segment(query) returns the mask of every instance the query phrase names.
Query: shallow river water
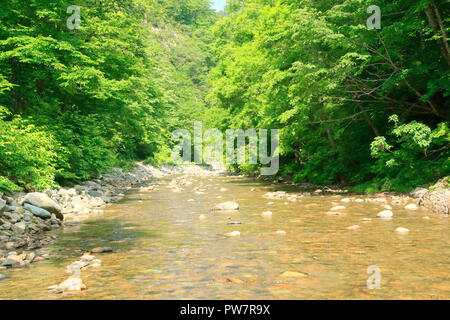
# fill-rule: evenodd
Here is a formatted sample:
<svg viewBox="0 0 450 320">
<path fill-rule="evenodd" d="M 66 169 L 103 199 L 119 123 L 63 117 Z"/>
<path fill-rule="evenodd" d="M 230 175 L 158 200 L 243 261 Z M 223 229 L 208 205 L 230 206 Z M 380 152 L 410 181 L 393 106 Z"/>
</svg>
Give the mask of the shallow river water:
<svg viewBox="0 0 450 320">
<path fill-rule="evenodd" d="M 132 192 L 120 203 L 107 207 L 104 214 L 82 222 L 58 232 L 58 242 L 45 249 L 54 257 L 26 268 L 2 271 L 8 278 L 0 281 L 0 299 L 411 299 L 450 299 L 450 240 L 448 219 L 436 216 L 425 209 L 412 211 L 393 205 L 394 219 L 388 220 L 376 219 L 376 214 L 383 209 L 381 204 L 348 202 L 344 215 L 334 216 L 325 214 L 333 205 L 341 205 L 339 196 L 318 196 L 302 197 L 296 202 L 266 199 L 261 196 L 269 191 L 282 190 L 294 192 L 296 188 L 269 184 L 244 178 L 229 177 L 193 178 L 193 184 L 181 187 L 185 190 L 176 194 L 169 185 L 170 179 L 160 181 L 160 185 L 155 192 Z M 78 259 L 83 250 L 104 246 L 113 247 L 114 254 L 95 254 L 102 262 L 102 267 L 82 270 L 82 278 L 88 289 L 82 292 L 58 294 L 47 291 L 47 287 L 60 283 L 68 277 L 65 267 Z M 368 266 L 378 266 L 381 280 L 379 289 L 368 289 L 366 282 L 371 275 L 367 273 Z M 237 201 L 241 207 L 238 212 L 210 211 L 214 205 L 224 201 Z M 223 234 L 240 230 L 240 237 L 228 238 Z M 394 231 L 398 227 L 408 228 L 410 232 L 403 235 Z M 194 189 L 197 185 L 206 190 L 204 194 L 195 194 Z M 271 218 L 261 216 L 262 211 L 273 211 Z M 360 225 L 358 230 L 346 230 L 351 225 Z M 229 221 L 241 221 L 239 225 L 228 225 Z M 280 230 L 286 231 L 285 235 L 274 234 Z M 364 217 L 373 219 L 369 222 L 362 222 Z M 201 214 L 206 216 L 205 220 L 198 219 Z M 422 219 L 428 214 L 431 219 Z"/>
</svg>

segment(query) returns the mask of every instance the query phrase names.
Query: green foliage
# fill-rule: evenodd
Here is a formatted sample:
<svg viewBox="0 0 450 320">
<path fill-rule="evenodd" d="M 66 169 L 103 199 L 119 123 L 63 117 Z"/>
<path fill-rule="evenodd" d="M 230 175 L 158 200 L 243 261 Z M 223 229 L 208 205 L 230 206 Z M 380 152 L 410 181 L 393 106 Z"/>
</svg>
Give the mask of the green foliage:
<svg viewBox="0 0 450 320">
<path fill-rule="evenodd" d="M 443 33 L 437 29 L 441 23 L 446 24 L 449 20 L 439 21 L 438 11 L 441 17 L 449 17 L 450 7 L 447 1 L 384 1 L 348 0 L 344 1 L 241 0 L 229 2 L 228 15 L 215 24 L 212 50 L 216 57 L 216 63 L 209 75 L 210 92 L 206 99 L 215 107 L 208 111 L 211 123 L 232 127 L 281 128 L 280 152 L 281 156 L 280 174 L 292 176 L 295 181 L 325 184 L 340 182 L 358 185 L 361 190 L 369 191 L 394 189 L 405 190 L 448 174 L 448 143 L 445 139 L 448 117 L 450 85 L 448 73 L 450 62 L 442 41 Z M 382 29 L 370 30 L 366 27 L 367 7 L 375 4 L 382 8 Z M 391 118 L 396 128 L 390 128 L 388 121 L 393 112 L 400 116 Z"/>
<path fill-rule="evenodd" d="M 29 189 L 41 190 L 47 188 L 55 186 L 54 177 L 57 172 L 56 165 L 58 158 L 57 152 L 59 147 L 54 138 L 45 132 L 40 131 L 33 125 L 23 120 L 18 116 L 9 121 L 5 121 L 2 115 L 0 118 L 0 191 L 11 190 L 9 191 L 19 190 L 21 185 Z"/>
<path fill-rule="evenodd" d="M 55 181 L 67 184 L 71 180 L 88 179 L 119 165 L 129 165 L 134 159 L 145 159 L 156 155 L 159 160 L 162 145 L 170 144 L 170 132 L 178 125 L 184 126 L 201 113 L 204 107 L 205 77 L 209 65 L 205 41 L 208 37 L 208 28 L 215 18 L 207 0 L 168 0 L 156 2 L 151 0 L 136 0 L 104 1 L 86 0 L 75 3 L 81 8 L 81 29 L 69 30 L 65 24 L 69 16 L 66 11 L 71 2 L 62 0 L 53 1 L 43 0 L 12 0 L 5 3 L 0 14 L 0 103 L 10 114 L 0 122 L 0 164 L 1 188 L 10 190 L 19 186 L 29 189 L 35 187 L 40 189 L 55 186 Z"/>
<path fill-rule="evenodd" d="M 447 123 L 440 123 L 436 129 L 432 130 L 425 124 L 415 121 L 405 124 L 400 124 L 397 116 L 395 115 L 390 118 L 395 126 L 387 138 L 383 137 L 378 137 L 372 142 L 371 147 L 372 156 L 377 160 L 372 169 L 376 176 L 376 180 L 383 190 L 388 190 L 392 189 L 401 190 L 409 190 L 416 186 L 435 180 L 440 177 L 450 174 L 450 131 Z"/>
</svg>

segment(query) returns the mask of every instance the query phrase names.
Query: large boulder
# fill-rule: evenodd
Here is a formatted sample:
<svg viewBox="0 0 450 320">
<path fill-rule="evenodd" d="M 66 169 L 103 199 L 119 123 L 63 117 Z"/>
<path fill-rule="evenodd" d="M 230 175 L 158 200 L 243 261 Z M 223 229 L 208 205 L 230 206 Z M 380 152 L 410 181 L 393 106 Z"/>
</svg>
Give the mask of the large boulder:
<svg viewBox="0 0 450 320">
<path fill-rule="evenodd" d="M 36 193 L 38 192 L 34 193 L 30 193 L 26 195 L 23 202 L 29 204 L 33 206 L 38 207 L 47 211 L 54 214 L 58 219 L 63 220 L 63 215 L 61 212 L 61 208 L 56 202 L 49 198 L 46 194 L 42 193 Z"/>
<path fill-rule="evenodd" d="M 29 211 L 30 212 L 34 215 L 43 219 L 50 219 L 51 217 L 51 213 L 48 211 L 44 209 L 26 203 L 24 206 L 25 210 Z"/>
<path fill-rule="evenodd" d="M 419 200 L 419 204 L 432 209 L 435 213 L 449 215 L 450 213 L 450 177 L 446 177 L 438 181 L 435 185 L 431 186 L 427 192 L 423 194 L 423 195 Z"/>
</svg>

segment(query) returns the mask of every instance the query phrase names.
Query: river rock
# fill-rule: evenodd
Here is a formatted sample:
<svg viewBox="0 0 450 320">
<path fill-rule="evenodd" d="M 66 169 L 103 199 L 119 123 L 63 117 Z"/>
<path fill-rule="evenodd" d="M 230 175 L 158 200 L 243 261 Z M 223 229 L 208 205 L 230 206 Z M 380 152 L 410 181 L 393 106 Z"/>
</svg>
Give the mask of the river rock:
<svg viewBox="0 0 450 320">
<path fill-rule="evenodd" d="M 104 196 L 103 192 L 96 190 L 89 190 L 88 192 L 88 196 L 89 195 L 93 197 L 97 197 L 100 198 Z"/>
<path fill-rule="evenodd" d="M 51 213 L 54 213 L 58 219 L 63 220 L 63 216 L 61 212 L 61 208 L 58 204 L 43 193 L 39 193 L 35 192 L 36 193 L 30 193 L 26 195 L 24 200 L 23 201 L 23 202 L 45 210 Z"/>
<path fill-rule="evenodd" d="M 0 198 L 0 214 L 4 212 L 5 210 L 6 205 L 6 201 Z"/>
<path fill-rule="evenodd" d="M 243 282 L 242 280 L 235 278 L 227 277 L 226 280 L 228 282 L 242 284 Z"/>
<path fill-rule="evenodd" d="M 91 261 L 95 259 L 95 256 L 87 254 L 85 254 L 81 257 L 81 261 L 87 262 Z"/>
<path fill-rule="evenodd" d="M 278 199 L 286 197 L 286 192 L 282 191 L 277 191 L 275 192 L 269 192 L 263 195 L 264 198 L 278 198 Z"/>
<path fill-rule="evenodd" d="M 351 202 L 350 198 L 344 198 L 340 200 L 342 201 L 340 202 L 345 203 L 350 203 Z"/>
<path fill-rule="evenodd" d="M 393 217 L 393 212 L 390 210 L 386 210 L 379 212 L 377 215 L 377 217 L 381 218 L 388 219 Z"/>
<path fill-rule="evenodd" d="M 48 288 L 56 292 L 61 293 L 65 292 L 66 291 L 81 291 L 86 289 L 86 287 L 79 276 L 71 276 L 66 280 L 61 283 L 55 287 L 55 286 Z"/>
<path fill-rule="evenodd" d="M 58 193 L 59 195 L 64 196 L 70 197 L 78 195 L 77 194 L 77 192 L 75 188 L 67 189 L 63 188 L 58 191 Z"/>
<path fill-rule="evenodd" d="M 6 279 L 7 277 L 5 275 L 1 274 L 0 275 L 0 281 Z"/>
<path fill-rule="evenodd" d="M 335 206 L 329 210 L 333 211 L 337 211 L 344 210 L 347 208 L 344 206 Z"/>
<path fill-rule="evenodd" d="M 215 207 L 216 210 L 238 210 L 239 208 L 239 204 L 235 202 L 231 201 L 227 201 L 229 202 L 224 202 L 217 205 Z"/>
<path fill-rule="evenodd" d="M 420 198 L 428 192 L 428 190 L 424 188 L 420 187 L 417 188 L 413 191 L 410 193 L 411 197 L 416 198 Z"/>
<path fill-rule="evenodd" d="M 232 231 L 234 232 L 226 233 L 225 236 L 230 237 L 235 237 L 240 236 L 240 232 L 238 231 Z"/>
<path fill-rule="evenodd" d="M 30 212 L 34 215 L 43 219 L 50 219 L 51 217 L 51 213 L 48 211 L 39 207 L 26 203 L 24 205 L 25 210 L 29 211 Z"/>
<path fill-rule="evenodd" d="M 406 204 L 405 209 L 410 210 L 418 210 L 419 208 L 416 204 L 412 203 L 407 205 Z"/>
<path fill-rule="evenodd" d="M 110 247 L 99 247 L 92 249 L 91 252 L 94 253 L 109 253 L 113 252 L 113 249 Z"/>
<path fill-rule="evenodd" d="M 18 265 L 19 263 L 19 262 L 11 258 L 8 258 L 6 259 L 2 262 L 1 262 L 0 266 L 8 267 L 12 267 Z"/>
<path fill-rule="evenodd" d="M 26 233 L 27 229 L 27 225 L 24 222 L 21 222 L 14 224 L 12 227 L 13 232 L 20 234 L 22 234 Z"/>
<path fill-rule="evenodd" d="M 307 277 L 308 275 L 308 274 L 301 272 L 290 271 L 286 271 L 280 276 L 285 277 Z"/>
</svg>

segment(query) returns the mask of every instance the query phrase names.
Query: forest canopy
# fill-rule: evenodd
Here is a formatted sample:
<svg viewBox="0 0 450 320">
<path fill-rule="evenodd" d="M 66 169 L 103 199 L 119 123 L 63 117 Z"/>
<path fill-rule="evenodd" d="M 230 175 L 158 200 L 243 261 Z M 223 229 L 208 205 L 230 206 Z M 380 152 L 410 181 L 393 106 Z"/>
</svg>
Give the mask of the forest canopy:
<svg viewBox="0 0 450 320">
<path fill-rule="evenodd" d="M 322 184 L 343 183 L 353 185 L 356 191 L 409 190 L 450 174 L 449 92 L 450 48 L 448 42 L 450 6 L 446 0 L 342 0 L 229 0 L 224 15 L 212 11 L 208 0 L 93 0 L 75 1 L 81 10 L 80 29 L 67 28 L 69 0 L 11 0 L 4 3 L 0 15 L 0 191 L 44 189 L 79 180 L 89 179 L 116 166 L 128 167 L 136 160 L 146 160 L 155 164 L 170 161 L 171 132 L 178 128 L 191 129 L 195 120 L 203 121 L 205 128 L 280 129 L 280 176 L 299 182 Z M 366 22 L 370 15 L 366 10 L 374 4 L 381 9 L 381 29 L 368 29 Z M 250 175 L 258 172 L 258 165 L 241 165 L 233 168 Z"/>
</svg>

